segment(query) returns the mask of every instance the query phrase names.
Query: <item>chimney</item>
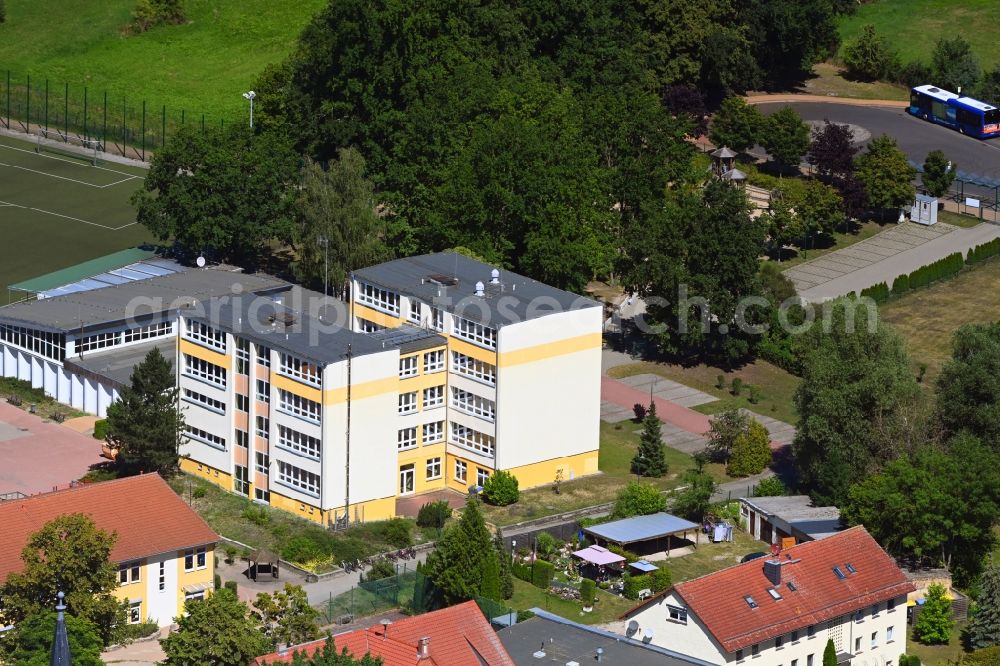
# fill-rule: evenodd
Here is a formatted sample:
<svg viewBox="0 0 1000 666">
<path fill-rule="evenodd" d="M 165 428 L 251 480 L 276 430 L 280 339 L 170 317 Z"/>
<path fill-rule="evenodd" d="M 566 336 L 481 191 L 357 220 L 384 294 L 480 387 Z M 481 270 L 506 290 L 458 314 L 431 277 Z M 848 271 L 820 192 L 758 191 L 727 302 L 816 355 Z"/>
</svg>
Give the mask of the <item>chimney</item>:
<svg viewBox="0 0 1000 666">
<path fill-rule="evenodd" d="M 475 286 L 475 294 L 477 297 L 481 297 L 485 296 L 485 287 L 484 282 L 478 281 Z"/>
<path fill-rule="evenodd" d="M 422 637 L 418 640 L 417 651 L 417 656 L 418 660 L 430 659 L 430 652 L 429 647 L 430 637 Z"/>
<path fill-rule="evenodd" d="M 491 272 L 491 276 L 490 283 L 493 284 L 500 284 L 500 271 L 494 268 Z"/>
<path fill-rule="evenodd" d="M 288 647 L 287 643 L 282 642 L 277 644 L 277 654 L 280 656 L 284 656 L 288 654 Z"/>
<path fill-rule="evenodd" d="M 781 561 L 776 559 L 764 561 L 764 574 L 775 588 L 781 584 Z"/>
</svg>

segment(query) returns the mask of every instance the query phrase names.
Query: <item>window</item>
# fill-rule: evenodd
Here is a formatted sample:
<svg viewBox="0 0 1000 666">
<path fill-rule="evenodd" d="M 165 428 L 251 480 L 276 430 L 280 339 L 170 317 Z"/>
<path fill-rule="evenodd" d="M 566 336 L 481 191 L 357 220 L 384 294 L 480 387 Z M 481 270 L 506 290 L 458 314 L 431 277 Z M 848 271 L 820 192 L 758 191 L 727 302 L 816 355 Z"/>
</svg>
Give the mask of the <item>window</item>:
<svg viewBox="0 0 1000 666">
<path fill-rule="evenodd" d="M 484 454 L 490 456 L 494 455 L 494 438 L 490 436 L 463 425 L 452 422 L 450 424 L 450 441 L 455 444 Z"/>
<path fill-rule="evenodd" d="M 451 351 L 451 371 L 455 373 L 487 384 L 491 386 L 495 386 L 496 380 L 496 369 L 494 365 L 481 361 L 455 351 Z"/>
<path fill-rule="evenodd" d="M 236 373 L 242 375 L 249 375 L 250 343 L 247 339 L 236 338 Z"/>
<path fill-rule="evenodd" d="M 256 471 L 266 475 L 269 473 L 269 455 L 261 452 L 256 452 L 255 456 L 256 462 L 255 467 Z"/>
<path fill-rule="evenodd" d="M 737 662 L 743 661 L 744 657 L 744 650 L 740 649 L 735 651 L 735 658 Z"/>
<path fill-rule="evenodd" d="M 871 607 L 871 616 L 874 618 L 878 616 L 879 606 L 879 604 L 873 604 Z"/>
<path fill-rule="evenodd" d="M 249 444 L 249 436 L 248 432 L 240 429 L 235 429 L 235 438 L 237 446 L 244 448 L 248 448 Z"/>
<path fill-rule="evenodd" d="M 441 464 L 441 457 L 434 457 L 436 458 L 427 459 L 426 464 L 426 480 L 433 480 L 441 478 L 442 473 Z"/>
<path fill-rule="evenodd" d="M 808 656 L 807 654 L 806 666 L 814 666 L 814 654 L 809 654 Z"/>
<path fill-rule="evenodd" d="M 189 439 L 201 442 L 222 450 L 226 450 L 226 442 L 224 438 L 220 437 L 201 429 L 189 425 L 185 425 L 185 434 Z"/>
<path fill-rule="evenodd" d="M 248 496 L 250 486 L 248 468 L 247 466 L 235 465 L 234 484 L 234 492 L 244 496 Z"/>
<path fill-rule="evenodd" d="M 358 316 L 358 327 L 362 333 L 374 333 L 384 329 L 385 327 Z"/>
<path fill-rule="evenodd" d="M 225 414 L 225 403 L 196 392 L 185 388 L 183 391 L 183 401 L 195 404 L 203 407 L 211 411 L 221 414 Z"/>
<path fill-rule="evenodd" d="M 790 666 L 798 666 L 798 661 L 797 659 L 793 659 Z"/>
<path fill-rule="evenodd" d="M 414 492 L 415 486 L 415 464 L 410 463 L 400 467 L 399 476 L 399 494 L 409 494 Z"/>
<path fill-rule="evenodd" d="M 886 608 L 887 612 L 893 612 L 895 608 L 895 600 L 896 599 L 892 598 L 888 600 L 887 599 Z"/>
<path fill-rule="evenodd" d="M 454 479 L 465 484 L 467 480 L 467 463 L 460 460 L 456 460 L 455 462 Z"/>
<path fill-rule="evenodd" d="M 860 623 L 864 621 L 865 614 L 863 610 L 858 610 L 853 614 L 853 618 L 856 622 Z"/>
<path fill-rule="evenodd" d="M 262 502 L 269 503 L 269 491 L 259 488 L 255 488 L 255 499 Z"/>
<path fill-rule="evenodd" d="M 432 308 L 431 328 L 436 331 L 443 332 L 445 328 L 444 313 L 440 308 Z"/>
<path fill-rule="evenodd" d="M 788 581 L 786 585 L 788 590 L 792 592 L 793 592 L 797 591 L 797 587 L 795 585 L 793 581 Z"/>
<path fill-rule="evenodd" d="M 185 602 L 192 601 L 200 601 L 204 600 L 205 595 L 204 591 L 198 591 L 196 592 L 189 592 L 185 593 Z"/>
<path fill-rule="evenodd" d="M 419 372 L 418 367 L 418 356 L 417 355 L 401 358 L 399 362 L 399 377 L 404 378 L 416 376 Z"/>
<path fill-rule="evenodd" d="M 751 646 L 751 656 L 754 657 L 758 657 L 759 655 L 759 644 L 755 644 Z"/>
<path fill-rule="evenodd" d="M 456 408 L 463 412 L 484 418 L 491 421 L 495 420 L 495 403 L 491 400 L 482 397 L 460 388 L 451 386 L 451 406 Z"/>
<path fill-rule="evenodd" d="M 845 566 L 848 572 L 852 574 L 853 574 L 857 573 L 857 569 L 850 563 L 846 563 Z"/>
<path fill-rule="evenodd" d="M 226 369 L 199 358 L 185 354 L 184 357 L 185 362 L 184 371 L 185 375 L 216 386 L 220 388 L 226 388 Z"/>
<path fill-rule="evenodd" d="M 236 409 L 241 412 L 249 412 L 249 396 L 237 393 L 235 397 Z"/>
<path fill-rule="evenodd" d="M 421 323 L 421 303 L 409 297 L 408 302 L 408 311 L 407 318 L 409 322 L 419 326 Z"/>
<path fill-rule="evenodd" d="M 165 562 L 161 560 L 159 564 L 158 587 L 159 591 L 164 591 L 166 586 L 165 583 Z"/>
<path fill-rule="evenodd" d="M 416 392 L 407 392 L 399 395 L 398 404 L 398 414 L 405 414 L 412 413 L 417 411 L 417 396 Z"/>
<path fill-rule="evenodd" d="M 775 639 L 775 648 L 778 649 L 783 649 L 783 636 L 777 636 Z"/>
<path fill-rule="evenodd" d="M 430 423 L 422 425 L 422 441 L 425 445 L 441 441 L 444 437 L 444 421 Z"/>
<path fill-rule="evenodd" d="M 681 624 L 686 624 L 687 620 L 687 613 L 685 608 L 684 608 L 667 604 L 667 607 L 669 620 Z"/>
<path fill-rule="evenodd" d="M 397 439 L 397 450 L 405 450 L 417 447 L 417 431 L 416 427 L 399 429 Z"/>
<path fill-rule="evenodd" d="M 489 470 L 477 467 L 477 485 L 484 486 L 490 476 Z"/>
<path fill-rule="evenodd" d="M 269 441 L 269 418 L 261 416 L 256 416 L 256 427 L 255 432 L 256 436 Z"/>
<path fill-rule="evenodd" d="M 744 597 L 745 601 L 751 609 L 755 609 L 759 606 L 758 605 L 752 597 L 748 595 Z"/>
<path fill-rule="evenodd" d="M 315 365 L 304 360 L 286 353 L 281 353 L 280 358 L 279 373 L 307 384 L 318 387 L 321 386 L 321 376 L 319 368 Z"/>
<path fill-rule="evenodd" d="M 266 380 L 256 379 L 256 389 L 255 396 L 258 401 L 265 403 L 270 403 L 270 383 Z"/>
<path fill-rule="evenodd" d="M 492 349 L 496 349 L 496 329 L 484 325 L 458 316 L 453 316 L 453 333 L 456 337 L 486 348 Z"/>
<path fill-rule="evenodd" d="M 856 637 L 855 641 L 854 650 L 855 654 L 857 654 L 861 653 L 861 637 L 859 636 L 860 637 Z"/>
<path fill-rule="evenodd" d="M 423 409 L 425 410 L 442 406 L 444 402 L 444 385 L 426 388 L 423 392 Z"/>
<path fill-rule="evenodd" d="M 424 356 L 424 365 L 423 369 L 424 373 L 430 373 L 442 371 L 444 368 L 444 350 L 438 350 L 425 353 Z"/>
<path fill-rule="evenodd" d="M 814 638 L 815 636 L 815 625 L 809 625 L 807 628 L 807 638 Z"/>
<path fill-rule="evenodd" d="M 878 633 L 874 631 L 871 635 L 870 648 L 874 650 L 877 646 L 878 642 Z"/>
<path fill-rule="evenodd" d="M 303 470 L 283 461 L 278 461 L 278 479 L 281 483 L 311 495 L 319 497 L 320 487 L 320 479 L 319 475 Z"/>
<path fill-rule="evenodd" d="M 270 357 L 271 351 L 268 347 L 261 345 L 256 345 L 256 356 L 258 364 L 264 367 L 270 367 Z"/>
<path fill-rule="evenodd" d="M 321 446 L 319 439 L 299 432 L 283 425 L 278 425 L 278 436 L 277 447 L 314 459 L 319 459 Z"/>
<path fill-rule="evenodd" d="M 201 547 L 196 549 L 189 549 L 184 551 L 184 563 L 185 571 L 192 571 L 198 569 L 202 569 L 206 568 L 206 547 Z"/>
<path fill-rule="evenodd" d="M 775 600 L 782 600 L 782 595 L 774 588 L 768 588 L 767 591 L 771 597 Z"/>
<path fill-rule="evenodd" d="M 356 299 L 357 302 L 365 304 L 379 310 L 398 317 L 400 313 L 400 297 L 397 293 L 387 290 L 365 283 L 359 283 L 359 287 Z"/>
<path fill-rule="evenodd" d="M 833 571 L 836 576 L 839 580 L 843 580 L 846 579 L 846 576 L 842 570 L 838 567 L 833 567 Z"/>
<path fill-rule="evenodd" d="M 790 640 L 793 644 L 798 643 L 799 639 L 799 631 L 795 630 L 791 632 L 790 636 Z"/>
<path fill-rule="evenodd" d="M 894 638 L 894 626 L 889 626 L 886 630 L 886 642 L 892 642 Z"/>
<path fill-rule="evenodd" d="M 283 389 L 279 389 L 279 411 L 281 411 L 314 423 L 319 423 L 321 419 L 321 404 Z"/>
<path fill-rule="evenodd" d="M 164 321 L 159 323 L 128 329 L 123 332 L 123 343 L 129 343 L 136 342 L 148 339 L 167 336 L 173 334 L 173 323 L 169 321 Z"/>
<path fill-rule="evenodd" d="M 63 361 L 65 357 L 65 335 L 40 331 L 6 324 L 0 324 L 0 340 L 55 360 Z M 79 346 L 81 342 L 77 341 L 76 346 L 78 355 L 82 351 Z"/>
<path fill-rule="evenodd" d="M 184 337 L 201 345 L 226 353 L 226 335 L 224 331 L 215 328 L 205 323 L 190 319 L 186 319 Z"/>
<path fill-rule="evenodd" d="M 132 562 L 126 562 L 119 565 L 119 581 L 120 585 L 124 585 L 141 582 L 141 561 L 134 561 Z"/>
<path fill-rule="evenodd" d="M 141 623 L 141 600 L 137 601 L 130 601 L 129 608 L 129 624 L 137 624 Z"/>
<path fill-rule="evenodd" d="M 75 349 L 78 354 L 90 351 L 98 350 L 119 345 L 122 341 L 122 332 L 105 332 L 84 337 L 76 341 Z"/>
</svg>

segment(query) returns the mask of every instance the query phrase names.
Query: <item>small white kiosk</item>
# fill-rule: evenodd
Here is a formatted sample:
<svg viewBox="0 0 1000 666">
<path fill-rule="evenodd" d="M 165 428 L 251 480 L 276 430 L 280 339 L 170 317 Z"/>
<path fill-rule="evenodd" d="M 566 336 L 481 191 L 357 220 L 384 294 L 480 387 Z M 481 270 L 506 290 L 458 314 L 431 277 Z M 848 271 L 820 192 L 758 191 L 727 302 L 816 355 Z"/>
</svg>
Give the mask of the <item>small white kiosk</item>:
<svg viewBox="0 0 1000 666">
<path fill-rule="evenodd" d="M 916 223 L 929 226 L 937 223 L 938 203 L 938 198 L 926 195 L 916 194 L 914 203 L 910 211 L 910 221 Z"/>
</svg>

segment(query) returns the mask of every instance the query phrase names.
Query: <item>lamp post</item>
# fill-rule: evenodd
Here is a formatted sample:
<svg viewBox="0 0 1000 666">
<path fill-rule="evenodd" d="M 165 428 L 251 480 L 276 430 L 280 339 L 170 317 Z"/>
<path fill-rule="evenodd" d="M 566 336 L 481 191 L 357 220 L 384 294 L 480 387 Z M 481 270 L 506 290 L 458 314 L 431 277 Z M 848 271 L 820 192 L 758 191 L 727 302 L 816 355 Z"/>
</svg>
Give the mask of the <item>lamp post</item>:
<svg viewBox="0 0 1000 666">
<path fill-rule="evenodd" d="M 324 248 L 324 296 L 328 298 L 328 253 L 329 239 L 325 236 L 319 236 L 317 243 Z"/>
<path fill-rule="evenodd" d="M 511 542 L 511 552 L 512 562 L 514 562 L 516 557 L 516 539 L 512 539 Z"/>
<path fill-rule="evenodd" d="M 254 126 L 253 115 L 253 110 L 254 100 L 257 94 L 252 90 L 247 92 L 243 93 L 243 97 L 249 101 L 250 105 L 250 127 L 252 130 Z"/>
</svg>

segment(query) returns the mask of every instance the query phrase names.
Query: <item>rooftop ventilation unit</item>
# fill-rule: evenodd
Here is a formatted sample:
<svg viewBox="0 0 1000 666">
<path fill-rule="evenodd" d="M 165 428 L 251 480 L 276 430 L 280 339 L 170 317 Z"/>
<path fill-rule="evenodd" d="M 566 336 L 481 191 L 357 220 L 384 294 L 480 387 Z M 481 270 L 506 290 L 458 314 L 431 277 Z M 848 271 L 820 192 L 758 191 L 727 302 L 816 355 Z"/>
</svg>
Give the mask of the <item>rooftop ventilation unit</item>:
<svg viewBox="0 0 1000 666">
<path fill-rule="evenodd" d="M 426 278 L 431 282 L 440 286 L 454 286 L 458 285 L 458 279 L 455 277 L 442 274 L 431 274 Z"/>
<path fill-rule="evenodd" d="M 491 276 L 490 283 L 493 284 L 500 284 L 500 271 L 494 268 L 491 272 Z"/>
<path fill-rule="evenodd" d="M 475 285 L 475 295 L 478 297 L 485 297 L 485 286 L 482 281 L 478 281 Z"/>
<path fill-rule="evenodd" d="M 293 325 L 296 320 L 294 314 L 288 312 L 272 313 L 268 318 L 268 321 L 273 324 L 280 324 L 287 327 Z"/>
</svg>

